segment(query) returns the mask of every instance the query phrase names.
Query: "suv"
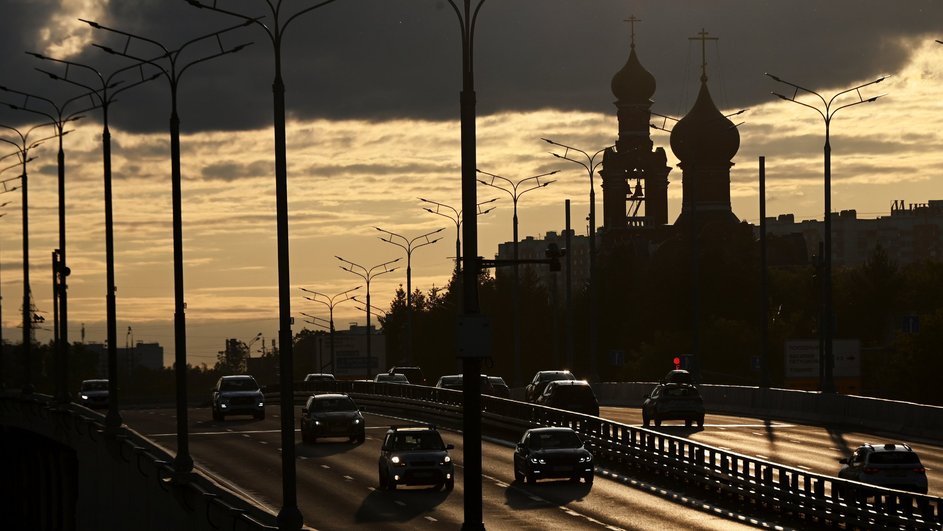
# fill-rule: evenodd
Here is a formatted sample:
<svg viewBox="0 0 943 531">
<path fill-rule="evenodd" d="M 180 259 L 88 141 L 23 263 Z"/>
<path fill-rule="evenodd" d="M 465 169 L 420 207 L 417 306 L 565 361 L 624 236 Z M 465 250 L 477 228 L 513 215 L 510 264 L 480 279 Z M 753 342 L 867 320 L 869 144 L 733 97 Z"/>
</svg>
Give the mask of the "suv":
<svg viewBox="0 0 943 531">
<path fill-rule="evenodd" d="M 856 481 L 882 487 L 925 494 L 928 492 L 928 481 L 926 471 L 917 455 L 909 445 L 888 443 L 883 445 L 867 444 L 858 447 L 850 457 L 839 459 L 842 466 L 838 474 L 839 478 Z"/>
<path fill-rule="evenodd" d="M 542 393 L 549 382 L 560 380 L 576 380 L 575 376 L 568 370 L 550 370 L 548 371 L 538 371 L 532 380 L 525 388 L 525 400 L 528 402 L 535 402 Z"/>
<path fill-rule="evenodd" d="M 585 447 L 583 442 L 573 429 L 566 427 L 545 427 L 531 429 L 526 432 L 516 446 L 513 458 L 514 464 L 514 475 L 516 482 L 533 483 L 540 479 L 555 478 L 567 478 L 575 482 L 582 478 L 587 484 L 592 484 L 594 477 L 594 467 L 592 455 Z"/>
<path fill-rule="evenodd" d="M 375 375 L 374 382 L 379 383 L 402 384 L 411 384 L 407 377 L 403 374 L 399 373 L 380 373 Z"/>
<path fill-rule="evenodd" d="M 643 425 L 648 427 L 653 420 L 656 426 L 661 426 L 662 420 L 685 420 L 685 425 L 689 427 L 696 421 L 698 427 L 703 427 L 705 411 L 702 398 L 694 385 L 679 383 L 667 383 L 657 385 L 644 399 L 642 406 Z"/>
<path fill-rule="evenodd" d="M 559 380 L 549 382 L 541 395 L 537 397 L 535 403 L 541 405 L 595 416 L 599 416 L 599 405 L 591 386 L 584 380 Z"/>
<path fill-rule="evenodd" d="M 421 368 L 417 366 L 394 366 L 389 369 L 388 374 L 395 374 L 397 373 L 405 375 L 411 384 L 418 385 L 428 385 L 427 381 Z"/>
<path fill-rule="evenodd" d="M 365 439 L 365 423 L 362 414 L 354 401 L 347 394 L 321 394 L 310 396 L 301 411 L 301 424 L 302 442 L 314 444 L 319 437 L 348 437 L 351 442 L 363 443 Z"/>
<path fill-rule="evenodd" d="M 439 378 L 435 387 L 439 388 L 450 389 L 459 391 L 463 391 L 464 385 L 463 374 L 456 374 L 452 375 L 445 375 Z M 487 375 L 480 375 L 480 393 L 483 395 L 495 395 L 495 389 L 490 379 Z"/>
<path fill-rule="evenodd" d="M 436 485 L 450 491 L 454 488 L 454 466 L 448 452 L 454 445 L 444 444 L 440 435 L 434 425 L 417 427 L 392 427 L 387 431 L 381 449 L 379 461 L 379 484 L 381 489 L 395 490 L 398 485 Z"/>
<path fill-rule="evenodd" d="M 214 421 L 223 421 L 227 415 L 236 414 L 244 414 L 251 415 L 257 420 L 265 419 L 264 398 L 262 391 L 254 378 L 249 375 L 231 375 L 221 377 L 217 382 L 212 393 L 212 415 Z"/>
<path fill-rule="evenodd" d="M 79 393 L 79 403 L 84 406 L 90 408 L 106 408 L 109 404 L 109 380 L 105 379 L 92 379 L 82 381 Z"/>
</svg>

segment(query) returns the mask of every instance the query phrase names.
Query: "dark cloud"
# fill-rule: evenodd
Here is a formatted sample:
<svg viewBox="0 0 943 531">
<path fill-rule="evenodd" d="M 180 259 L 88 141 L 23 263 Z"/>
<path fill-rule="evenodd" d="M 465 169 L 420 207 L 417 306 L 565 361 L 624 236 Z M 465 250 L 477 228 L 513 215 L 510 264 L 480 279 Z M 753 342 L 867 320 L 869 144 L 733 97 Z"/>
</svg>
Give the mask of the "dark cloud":
<svg viewBox="0 0 943 531">
<path fill-rule="evenodd" d="M 943 4 L 929 0 L 893 3 L 882 0 L 800 0 L 789 2 L 766 0 L 640 0 L 630 4 L 622 0 L 493 0 L 484 4 L 477 22 L 475 60 L 478 113 L 547 108 L 613 112 L 609 81 L 627 58 L 629 26 L 622 21 L 632 13 L 643 20 L 636 27 L 637 50 L 642 63 L 657 79 L 655 111 L 673 115 L 684 114 L 695 94 L 700 62 L 700 44 L 689 39 L 703 28 L 721 40 L 708 45 L 708 72 L 716 101 L 727 108 L 748 107 L 770 99 L 769 91 L 778 87 L 762 75 L 766 70 L 814 89 L 831 89 L 884 73 L 892 73 L 905 65 L 916 43 L 936 37 Z M 394 118 L 457 119 L 461 84 L 459 28 L 448 0 L 339 0 L 294 21 L 284 36 L 283 65 L 290 116 L 302 119 L 318 117 L 377 120 Z M 184 131 L 265 127 L 272 122 L 272 47 L 266 35 L 254 27 L 237 30 L 222 39 L 227 46 L 251 41 L 255 44 L 235 55 L 200 64 L 185 73 L 178 88 Z M 190 38 L 234 24 L 235 19 L 191 7 L 183 0 L 139 0 L 111 3 L 100 23 L 156 39 L 174 48 Z M 16 50 L 37 49 L 36 30 L 55 12 L 56 1 L 0 0 L 0 42 L 4 50 L 0 82 L 50 94 L 65 89 L 32 71 L 38 62 Z M 111 114 L 116 124 L 128 130 L 157 131 L 167 128 L 169 110 L 168 83 L 159 79 L 123 94 Z M 219 0 L 218 5 L 254 16 L 266 15 L 265 2 L 248 0 Z M 90 49 L 75 59 L 113 69 L 116 63 L 99 49 Z M 98 42 L 114 47 L 124 45 L 100 31 Z M 131 52 L 150 57 L 158 52 L 132 44 Z M 182 64 L 210 50 L 196 45 L 192 56 L 181 56 Z M 314 3 L 283 0 L 286 8 Z"/>
</svg>

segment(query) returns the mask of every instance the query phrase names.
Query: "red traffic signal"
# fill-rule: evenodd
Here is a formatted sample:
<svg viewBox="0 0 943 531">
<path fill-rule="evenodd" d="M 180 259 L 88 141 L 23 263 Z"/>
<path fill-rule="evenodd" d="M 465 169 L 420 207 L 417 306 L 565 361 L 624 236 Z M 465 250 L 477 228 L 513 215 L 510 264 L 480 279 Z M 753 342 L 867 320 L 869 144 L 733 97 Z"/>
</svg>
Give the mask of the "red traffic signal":
<svg viewBox="0 0 943 531">
<path fill-rule="evenodd" d="M 681 358 L 676 356 L 676 357 L 673 358 L 673 362 L 675 366 L 676 369 L 680 369 L 681 359 Z"/>
</svg>

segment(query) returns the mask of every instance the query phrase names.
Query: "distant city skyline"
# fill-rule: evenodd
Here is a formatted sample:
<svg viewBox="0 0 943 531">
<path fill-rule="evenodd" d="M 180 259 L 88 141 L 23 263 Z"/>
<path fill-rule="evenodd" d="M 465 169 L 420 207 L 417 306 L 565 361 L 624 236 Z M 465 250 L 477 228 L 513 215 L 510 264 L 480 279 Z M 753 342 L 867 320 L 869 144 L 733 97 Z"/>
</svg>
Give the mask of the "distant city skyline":
<svg viewBox="0 0 943 531">
<path fill-rule="evenodd" d="M 833 211 L 857 209 L 859 219 L 887 215 L 894 200 L 917 203 L 943 198 L 937 175 L 943 165 L 943 49 L 933 26 L 943 8 L 930 2 L 913 2 L 893 10 L 878 2 L 801 2 L 791 7 L 730 0 L 717 3 L 601 1 L 592 5 L 554 0 L 487 5 L 482 9 L 478 55 L 478 167 L 514 179 L 558 169 L 557 182 L 520 200 L 520 238 L 564 229 L 564 200 L 571 199 L 574 230 L 585 235 L 589 192 L 586 172 L 550 157 L 543 136 L 593 152 L 614 142 L 618 132 L 609 80 L 628 58 L 630 28 L 623 20 L 636 14 L 636 46 L 640 61 L 656 78 L 653 112 L 681 118 L 696 97 L 701 45 L 687 40 L 703 29 L 721 40 L 708 45 L 708 82 L 716 104 L 727 113 L 748 108 L 738 119 L 741 143 L 730 178 L 733 213 L 752 223 L 758 222 L 757 157 L 766 155 L 768 216 L 793 213 L 797 220 L 822 218 L 822 118 L 768 94 L 784 89 L 763 76 L 765 70 L 828 95 L 887 73 L 893 76 L 864 95 L 888 94 L 876 102 L 840 112 L 832 125 Z M 293 333 L 306 327 L 300 312 L 328 317 L 322 307 L 304 300 L 300 287 L 335 294 L 363 283 L 340 268 L 335 254 L 368 267 L 401 256 L 399 250 L 379 241 L 375 226 L 411 237 L 442 227 L 443 240 L 413 254 L 412 286 L 423 291 L 445 286 L 454 266 L 454 224 L 423 211 L 418 196 L 460 207 L 458 101 L 460 87 L 458 37 L 453 20 L 436 4 L 396 1 L 372 2 L 366 11 L 342 0 L 309 19 L 310 32 L 295 30 L 286 60 L 289 109 L 289 182 Z M 212 365 L 228 336 L 247 341 L 261 331 L 269 344 L 277 335 L 277 291 L 270 89 L 271 69 L 261 37 L 249 32 L 231 42 L 256 41 L 246 52 L 190 74 L 181 87 L 185 285 L 190 362 Z M 169 158 L 166 87 L 156 83 L 140 92 L 130 91 L 113 108 L 115 232 L 118 333 L 132 325 L 137 340 L 162 344 L 168 364 L 173 355 Z M 129 6 L 120 3 L 48 0 L 28 3 L 2 1 L 0 85 L 50 96 L 63 90 L 33 68 L 53 68 L 19 52 L 28 50 L 106 65 L 106 55 L 87 46 L 108 38 L 74 19 L 79 16 L 174 43 L 233 23 L 171 2 Z M 91 111 L 66 138 L 70 340 L 80 341 L 83 322 L 86 342 L 105 341 L 104 239 L 99 118 Z M 34 301 L 51 329 L 52 309 L 49 255 L 57 245 L 55 143 L 46 141 L 29 167 L 31 284 Z M 1 195 L 0 256 L 4 341 L 18 343 L 22 284 L 20 197 L 17 193 Z M 492 256 L 511 238 L 511 201 L 482 186 L 479 199 L 498 197 L 494 211 L 479 219 L 481 255 Z M 669 224 L 680 213 L 681 173 L 665 132 L 651 130 L 655 146 L 666 148 L 669 167 Z M 405 266 L 379 278 L 371 285 L 372 304 L 385 308 L 405 279 Z M 336 326 L 365 322 L 365 315 L 348 302 L 335 308 Z M 32 117 L 3 108 L 0 123 L 25 125 Z M 825 24 L 843 15 L 842 7 L 855 12 L 854 24 Z M 597 212 L 601 221 L 601 180 L 596 178 Z M 37 331 L 37 340 L 47 342 L 52 332 Z M 436 47 L 428 63 L 416 58 Z M 0 102 L 21 103 L 0 91 Z M 809 38 L 794 37 L 800 24 Z"/>
</svg>

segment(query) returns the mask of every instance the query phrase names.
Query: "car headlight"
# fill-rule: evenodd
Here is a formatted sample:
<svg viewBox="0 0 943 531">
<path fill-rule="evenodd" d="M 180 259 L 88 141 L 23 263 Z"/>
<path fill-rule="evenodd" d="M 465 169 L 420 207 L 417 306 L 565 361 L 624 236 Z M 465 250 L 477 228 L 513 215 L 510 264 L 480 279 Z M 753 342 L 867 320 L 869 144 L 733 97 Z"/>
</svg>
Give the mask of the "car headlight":
<svg viewBox="0 0 943 531">
<path fill-rule="evenodd" d="M 319 420 L 315 420 L 313 421 L 315 426 L 319 426 L 321 424 Z"/>
<path fill-rule="evenodd" d="M 533 464 L 546 464 L 546 460 L 543 458 L 531 457 L 530 460 Z"/>
<path fill-rule="evenodd" d="M 579 462 L 582 463 L 588 462 L 592 461 L 592 456 L 590 455 L 585 455 L 587 456 L 580 457 Z"/>
<path fill-rule="evenodd" d="M 391 461 L 394 465 L 398 465 L 401 464 L 401 461 L 399 457 L 397 456 L 393 456 L 392 458 L 391 456 Z"/>
<path fill-rule="evenodd" d="M 88 395 L 82 394 L 80 396 L 82 400 L 87 400 L 89 399 Z"/>
<path fill-rule="evenodd" d="M 220 407 L 224 409 L 228 407 L 228 404 L 225 402 L 224 402 L 220 404 Z"/>
<path fill-rule="evenodd" d="M 446 455 L 443 459 L 442 464 L 447 464 L 451 462 L 451 460 L 450 456 Z"/>
<path fill-rule="evenodd" d="M 353 424 L 357 425 L 361 423 L 361 419 L 357 418 L 354 418 L 353 420 Z"/>
</svg>

